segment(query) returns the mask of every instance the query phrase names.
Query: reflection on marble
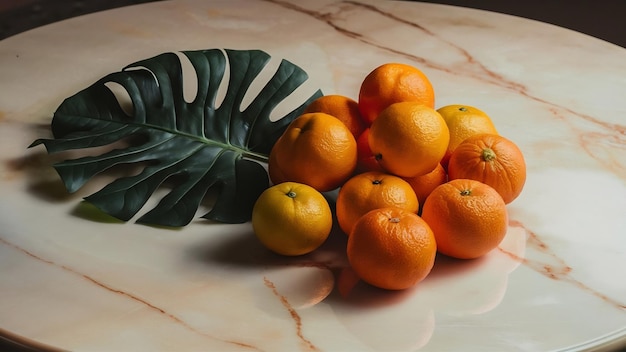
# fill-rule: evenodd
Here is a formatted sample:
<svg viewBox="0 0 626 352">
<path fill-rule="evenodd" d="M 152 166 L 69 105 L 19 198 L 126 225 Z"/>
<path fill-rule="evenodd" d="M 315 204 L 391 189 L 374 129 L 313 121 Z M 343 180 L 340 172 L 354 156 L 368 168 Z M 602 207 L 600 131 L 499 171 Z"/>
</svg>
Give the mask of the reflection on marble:
<svg viewBox="0 0 626 352">
<path fill-rule="evenodd" d="M 145 350 L 374 351 L 509 350 L 611 350 L 626 344 L 626 281 L 622 270 L 626 265 L 626 153 L 623 94 L 626 89 L 626 50 L 567 30 L 514 17 L 448 6 L 396 1 L 182 0 L 147 4 L 80 17 L 27 32 L 0 42 L 0 147 L 0 335 L 24 342 L 72 350 Z M 49 156 L 40 148 L 26 149 L 30 142 L 49 133 L 50 116 L 64 98 L 132 62 L 164 52 L 209 48 L 259 49 L 294 62 L 312 75 L 301 95 L 320 88 L 327 94 L 357 95 L 359 83 L 366 73 L 383 62 L 405 62 L 423 69 L 435 86 L 438 106 L 456 103 L 475 105 L 490 114 L 502 134 L 515 141 L 526 154 L 529 178 L 521 196 L 509 205 L 510 228 L 501 246 L 482 258 L 465 262 L 438 256 L 432 274 L 414 288 L 398 292 L 380 291 L 357 280 L 345 259 L 345 235 L 335 231 L 320 250 L 299 258 L 282 258 L 269 253 L 254 238 L 250 224 L 221 225 L 199 219 L 179 231 L 124 223 L 97 212 L 80 198 L 95 191 L 115 175 L 105 175 L 74 194 L 68 195 L 50 165 L 63 156 Z"/>
</svg>

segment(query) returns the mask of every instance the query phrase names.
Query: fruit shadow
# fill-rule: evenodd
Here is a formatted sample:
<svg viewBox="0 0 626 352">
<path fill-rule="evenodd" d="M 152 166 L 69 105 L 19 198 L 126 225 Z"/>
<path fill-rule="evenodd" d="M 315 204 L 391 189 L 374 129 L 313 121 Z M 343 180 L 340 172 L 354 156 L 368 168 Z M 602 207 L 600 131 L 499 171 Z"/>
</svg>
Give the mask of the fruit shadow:
<svg viewBox="0 0 626 352">
<path fill-rule="evenodd" d="M 361 308 L 368 308 L 373 309 L 398 304 L 408 299 L 414 295 L 416 290 L 420 289 L 416 286 L 401 290 L 387 290 L 376 287 L 369 284 L 360 279 L 349 265 L 348 266 L 335 270 L 335 290 L 327 297 L 327 302 L 333 305 L 355 306 Z"/>
<path fill-rule="evenodd" d="M 327 298 L 332 302 L 363 307 L 377 308 L 382 306 L 398 304 L 406 300 L 411 299 L 422 290 L 430 286 L 434 283 L 461 275 L 465 272 L 470 272 L 477 269 L 484 264 L 485 259 L 481 258 L 465 260 L 452 258 L 438 253 L 436 257 L 434 266 L 428 276 L 423 280 L 410 288 L 399 290 L 387 290 L 378 288 L 366 283 L 359 278 L 349 265 L 339 268 L 335 268 L 335 291 Z"/>
<path fill-rule="evenodd" d="M 410 298 L 415 289 L 411 288 L 405 290 L 393 291 L 379 289 L 360 280 L 354 273 L 350 267 L 345 253 L 347 240 L 347 236 L 339 230 L 334 229 L 324 244 L 313 252 L 305 255 L 290 257 L 276 254 L 265 248 L 258 240 L 251 229 L 233 234 L 219 244 L 209 241 L 189 247 L 186 253 L 188 260 L 210 267 L 221 266 L 229 266 L 253 272 L 292 268 L 315 268 L 329 271 L 334 279 L 333 288 L 323 300 L 326 304 L 345 306 L 355 306 L 372 309 L 395 304 Z M 313 286 L 299 282 L 300 285 Z"/>
<path fill-rule="evenodd" d="M 447 256 L 440 253 L 437 253 L 434 266 L 426 279 L 434 280 L 457 276 L 463 273 L 475 270 L 486 262 L 486 257 L 484 256 L 473 259 L 459 259 Z"/>
<path fill-rule="evenodd" d="M 424 288 L 429 282 L 456 276 L 464 272 L 473 270 L 482 265 L 485 259 L 460 260 L 438 254 L 432 271 L 422 282 L 410 288 L 399 290 L 386 290 L 375 287 L 360 280 L 349 265 L 346 254 L 347 236 L 335 225 L 329 237 L 322 246 L 313 252 L 305 255 L 291 257 L 275 254 L 263 246 L 254 235 L 251 226 L 246 226 L 242 231 L 230 234 L 224 240 L 217 243 L 209 240 L 204 243 L 197 243 L 187 249 L 186 254 L 189 260 L 208 267 L 221 266 L 229 266 L 252 271 L 299 267 L 306 268 L 313 267 L 330 271 L 334 278 L 334 288 L 323 301 L 332 305 L 344 305 L 375 309 L 381 307 L 398 304 L 412 298 L 416 294 Z"/>
<path fill-rule="evenodd" d="M 225 265 L 253 270 L 260 269 L 270 269 L 274 267 L 316 267 L 331 269 L 344 261 L 346 237 L 335 225 L 324 243 L 314 251 L 308 254 L 297 256 L 285 256 L 277 254 L 264 247 L 255 235 L 252 226 L 240 226 L 238 231 L 229 234 L 217 242 L 210 239 L 202 243 L 197 243 L 187 249 L 186 253 L 189 260 L 204 264 L 208 266 Z"/>
</svg>

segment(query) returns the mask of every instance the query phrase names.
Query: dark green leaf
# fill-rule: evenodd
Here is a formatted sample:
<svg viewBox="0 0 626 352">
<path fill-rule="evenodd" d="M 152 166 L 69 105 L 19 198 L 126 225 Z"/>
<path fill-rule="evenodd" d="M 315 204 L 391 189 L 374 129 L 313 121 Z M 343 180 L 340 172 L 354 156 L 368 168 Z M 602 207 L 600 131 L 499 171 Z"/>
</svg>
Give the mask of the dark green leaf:
<svg viewBox="0 0 626 352">
<path fill-rule="evenodd" d="M 55 112 L 51 126 L 54 138 L 36 140 L 31 146 L 44 144 L 49 153 L 78 149 L 106 146 L 124 142 L 123 147 L 114 148 L 95 156 L 86 156 L 57 163 L 55 167 L 69 192 L 75 192 L 96 175 L 116 165 L 134 164 L 144 166 L 138 174 L 117 179 L 85 199 L 117 219 L 128 220 L 138 213 L 152 195 L 166 181 L 173 181 L 169 193 L 161 199 L 158 205 L 139 218 L 142 223 L 170 226 L 184 226 L 192 220 L 209 189 L 217 190 L 217 201 L 205 218 L 222 222 L 235 223 L 248 221 L 256 198 L 269 184 L 266 170 L 259 162 L 266 161 L 272 146 L 288 125 L 314 99 L 322 95 L 319 90 L 291 112 L 275 121 L 270 120 L 270 115 L 277 105 L 290 96 L 308 77 L 304 70 L 283 59 L 276 72 L 245 109 L 241 109 L 243 99 L 250 86 L 270 60 L 270 55 L 258 50 L 241 51 L 213 49 L 181 52 L 189 59 L 197 77 L 197 93 L 192 102 L 185 101 L 183 89 L 183 70 L 180 58 L 174 53 L 167 53 L 129 65 L 121 71 L 110 74 L 64 101 Z M 129 95 L 132 112 L 127 114 L 120 99 L 109 87 L 111 83 L 120 85 Z M 230 75 L 223 101 L 217 107 L 218 91 L 228 64 Z"/>
</svg>

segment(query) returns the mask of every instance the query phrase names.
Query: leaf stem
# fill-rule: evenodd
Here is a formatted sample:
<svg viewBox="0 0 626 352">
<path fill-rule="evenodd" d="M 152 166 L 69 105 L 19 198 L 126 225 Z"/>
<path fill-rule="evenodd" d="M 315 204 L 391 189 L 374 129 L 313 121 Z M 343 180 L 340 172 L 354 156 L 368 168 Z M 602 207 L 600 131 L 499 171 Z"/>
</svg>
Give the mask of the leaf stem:
<svg viewBox="0 0 626 352">
<path fill-rule="evenodd" d="M 234 149 L 242 151 L 242 155 L 247 158 L 260 162 L 262 162 L 266 163 L 269 161 L 269 157 L 264 154 L 256 153 L 239 149 Z"/>
<path fill-rule="evenodd" d="M 268 163 L 269 156 L 261 153 L 257 153 L 246 149 L 235 146 L 229 143 L 225 143 L 206 138 L 207 137 L 195 135 L 176 130 L 167 129 L 157 125 L 149 125 L 150 128 L 157 129 L 169 133 L 191 139 L 195 140 L 204 144 L 217 146 L 223 149 L 230 150 L 240 154 L 244 157 L 260 162 Z M 146 125 L 142 125 L 140 126 L 146 127 Z"/>
</svg>

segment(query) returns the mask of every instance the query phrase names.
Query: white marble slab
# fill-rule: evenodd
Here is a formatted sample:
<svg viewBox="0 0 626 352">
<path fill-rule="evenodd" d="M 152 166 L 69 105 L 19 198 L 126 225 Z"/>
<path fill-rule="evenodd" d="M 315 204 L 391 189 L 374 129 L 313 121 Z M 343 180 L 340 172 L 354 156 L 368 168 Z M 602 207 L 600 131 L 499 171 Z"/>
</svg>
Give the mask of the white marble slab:
<svg viewBox="0 0 626 352">
<path fill-rule="evenodd" d="M 486 351 L 611 350 L 626 345 L 626 100 L 626 49 L 572 31 L 519 18 L 480 11 L 415 2 L 381 1 L 182 0 L 157 2 L 83 16 L 32 30 L 0 42 L 0 297 L 0 335 L 74 351 L 212 351 L 243 350 L 276 351 Z M 67 97 L 127 64 L 165 52 L 211 48 L 260 49 L 301 66 L 312 76 L 306 87 L 356 97 L 361 78 L 374 67 L 390 61 L 409 63 L 422 69 L 434 83 L 438 106 L 456 103 L 478 106 L 491 115 L 500 132 L 515 141 L 527 156 L 528 180 L 522 195 L 509 206 L 511 224 L 502 246 L 479 261 L 460 262 L 438 257 L 433 273 L 416 288 L 395 293 L 376 290 L 351 280 L 342 251 L 346 239 L 336 232 L 322 249 L 309 256 L 288 260 L 269 254 L 255 241 L 250 224 L 220 225 L 198 219 L 180 231 L 110 221 L 79 201 L 102 185 L 105 180 L 93 181 L 75 195 L 67 195 L 43 148 L 26 149 L 32 140 L 46 134 L 53 110 Z"/>
</svg>

